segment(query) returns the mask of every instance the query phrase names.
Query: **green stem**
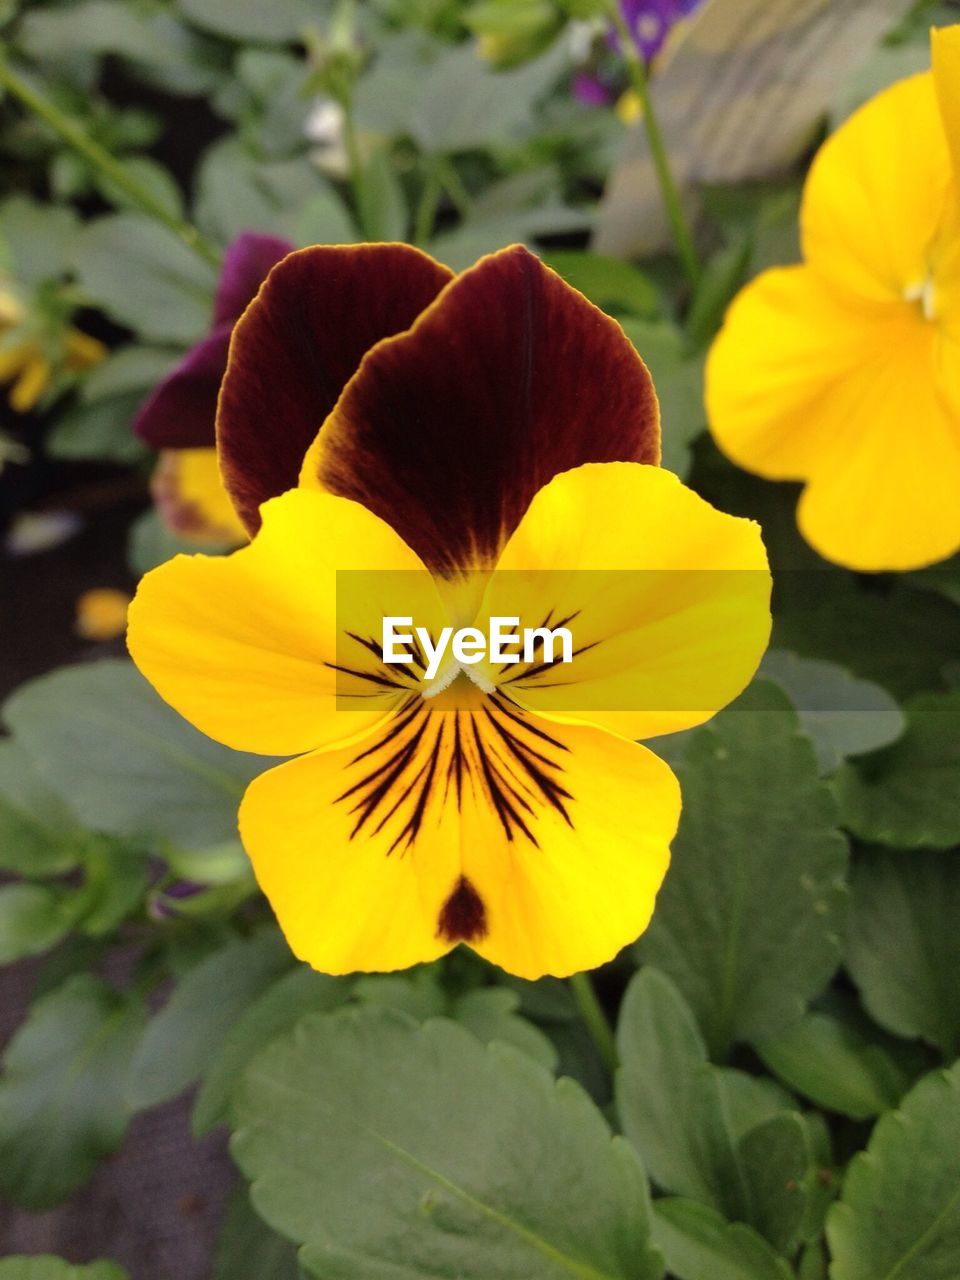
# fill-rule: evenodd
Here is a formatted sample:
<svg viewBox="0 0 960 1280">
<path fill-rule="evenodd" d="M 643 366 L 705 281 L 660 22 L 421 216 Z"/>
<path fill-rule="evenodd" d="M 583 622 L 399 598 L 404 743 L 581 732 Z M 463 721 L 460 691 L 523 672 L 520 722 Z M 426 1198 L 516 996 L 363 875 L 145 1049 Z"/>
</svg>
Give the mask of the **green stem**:
<svg viewBox="0 0 960 1280">
<path fill-rule="evenodd" d="M 443 189 L 440 162 L 432 161 L 429 165 L 414 218 L 414 243 L 422 248 L 428 244 L 432 236 L 440 199 Z"/>
<path fill-rule="evenodd" d="M 353 118 L 352 103 L 349 98 L 340 100 L 344 111 L 343 124 L 343 135 L 348 164 L 350 189 L 353 195 L 357 223 L 363 235 L 367 236 L 367 229 L 365 225 L 363 186 L 363 166 Z"/>
<path fill-rule="evenodd" d="M 0 85 L 9 92 L 150 216 L 167 227 L 211 267 L 220 268 L 220 256 L 216 249 L 206 241 L 195 227 L 174 215 L 129 173 L 123 164 L 111 155 L 79 126 L 60 111 L 58 107 L 38 93 L 13 70 L 0 49 Z"/>
<path fill-rule="evenodd" d="M 605 1066 L 612 1074 L 618 1066 L 618 1057 L 614 1033 L 599 1001 L 589 974 L 582 971 L 568 978 L 568 983 L 585 1024 Z"/>
<path fill-rule="evenodd" d="M 619 36 L 631 84 L 641 103 L 643 121 L 663 202 L 671 227 L 680 260 L 690 284 L 695 287 L 699 283 L 701 269 L 693 238 L 685 217 L 679 192 L 672 174 L 662 134 L 650 93 L 647 73 L 643 55 L 621 12 L 618 0 L 612 0 L 608 10 L 610 18 Z"/>
</svg>

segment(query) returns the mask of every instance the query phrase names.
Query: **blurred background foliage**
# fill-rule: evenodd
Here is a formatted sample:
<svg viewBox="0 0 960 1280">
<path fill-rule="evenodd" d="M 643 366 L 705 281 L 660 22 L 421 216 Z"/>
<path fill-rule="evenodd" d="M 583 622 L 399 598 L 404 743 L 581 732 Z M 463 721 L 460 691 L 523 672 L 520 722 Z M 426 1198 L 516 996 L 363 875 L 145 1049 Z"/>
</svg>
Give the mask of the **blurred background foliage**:
<svg viewBox="0 0 960 1280">
<path fill-rule="evenodd" d="M 668 80 L 685 75 L 682 25 L 648 68 L 670 146 L 694 204 L 703 269 L 691 283 L 632 185 L 644 143 L 629 80 L 598 0 L 71 0 L 0 5 L 2 74 L 0 232 L 0 516 L 4 535 L 0 769 L 0 950 L 10 1039 L 0 1080 L 0 1191 L 12 1216 L 0 1250 L 117 1256 L 138 1280 L 494 1276 L 648 1278 L 687 1280 L 948 1280 L 960 1274 L 960 1073 L 960 987 L 960 572 L 955 562 L 914 574 L 860 576 L 825 565 L 796 534 L 795 489 L 737 473 L 705 437 L 702 360 L 733 293 L 766 266 L 797 261 L 799 191 L 816 142 L 877 89 L 928 64 L 927 27 L 960 18 L 952 4 L 796 4 L 783 21 L 835 22 L 858 38 L 809 45 L 810 118 L 780 144 L 776 168 L 745 177 L 742 154 L 704 180 L 692 140 L 670 135 Z M 333 980 L 297 966 L 272 922 L 235 835 L 236 802 L 264 761 L 210 743 L 161 702 L 122 655 L 123 604 L 138 575 L 185 545 L 148 501 L 153 457 L 131 431 L 131 418 L 155 384 L 208 330 L 220 255 L 241 231 L 269 232 L 299 245 L 409 239 L 459 270 L 503 244 L 521 240 L 620 322 L 653 371 L 664 416 L 664 462 L 722 509 L 759 518 L 777 575 L 774 647 L 741 703 L 704 728 L 659 744 L 683 780 L 686 808 L 671 873 L 650 933 L 597 977 L 623 1065 L 615 1085 L 564 984 L 516 982 L 465 953 L 410 974 Z M 174 1225 L 128 1181 L 113 1219 L 95 1199 L 86 1232 L 60 1233 L 48 1211 L 105 1174 L 132 1121 L 141 1151 L 169 1166 L 162 1192 L 180 1205 Z M 194 1133 L 234 1128 L 236 1163 L 259 1188 L 252 1208 L 242 1177 L 219 1227 L 228 1166 L 218 1147 L 211 1174 L 182 1136 L 172 1156 L 139 1122 L 190 1089 Z M 715 91 L 740 48 L 731 40 L 696 89 L 717 130 L 746 128 L 751 102 Z M 0 1260 L 0 1280 L 119 1280 L 116 1264 Z M 198 1214 L 220 1232 L 215 1258 L 178 1240 Z M 728 10 L 731 31 L 750 17 L 750 0 L 706 0 L 703 12 Z M 369 1192 L 388 1169 L 405 1216 Z M 184 1190 L 211 1178 L 210 1206 L 192 1209 Z M 642 257 L 615 241 L 624 225 L 651 246 Z M 410 1154 L 402 1168 L 376 1138 L 379 1126 Z M 470 1195 L 451 1190 L 445 1143 Z M 573 1077 L 585 1092 L 552 1086 L 548 1072 Z M 609 1145 L 603 1115 L 633 1144 Z M 658 1194 L 651 1210 L 636 1152 Z M 773 52 L 756 74 L 784 75 Z"/>
</svg>

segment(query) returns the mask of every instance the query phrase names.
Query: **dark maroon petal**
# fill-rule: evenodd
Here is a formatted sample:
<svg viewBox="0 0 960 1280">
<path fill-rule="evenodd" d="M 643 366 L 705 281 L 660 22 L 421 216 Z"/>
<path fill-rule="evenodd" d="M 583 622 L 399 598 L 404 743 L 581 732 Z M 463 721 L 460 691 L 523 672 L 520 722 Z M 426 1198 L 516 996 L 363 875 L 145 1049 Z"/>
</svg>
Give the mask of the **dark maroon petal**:
<svg viewBox="0 0 960 1280">
<path fill-rule="evenodd" d="M 173 448 L 212 447 L 215 443 L 215 421 L 217 398 L 226 365 L 232 322 L 223 322 L 205 339 L 192 348 L 171 372 L 160 382 L 141 407 L 133 421 L 133 430 L 140 439 L 154 449 Z"/>
<path fill-rule="evenodd" d="M 370 244 L 350 246 L 316 246 L 289 255 L 273 272 L 235 329 L 218 409 L 217 440 L 225 483 L 243 522 L 253 534 L 259 526 L 259 504 L 296 485 L 306 451 L 366 352 L 382 339 L 406 330 L 453 276 L 450 271 L 416 249 L 402 244 Z"/>
<path fill-rule="evenodd" d="M 650 374 L 619 326 L 520 245 L 489 256 L 450 284 L 407 332 L 381 344 L 367 356 L 325 425 L 310 463 L 323 487 L 359 501 L 388 522 L 432 569 L 445 573 L 492 563 L 539 488 L 558 473 L 589 462 L 624 461 L 659 462 L 659 412 Z"/>
<path fill-rule="evenodd" d="M 214 324 L 218 325 L 224 321 L 236 322 L 253 299 L 272 268 L 295 248 L 290 242 L 273 236 L 248 231 L 237 237 L 226 250 L 214 301 Z"/>
</svg>

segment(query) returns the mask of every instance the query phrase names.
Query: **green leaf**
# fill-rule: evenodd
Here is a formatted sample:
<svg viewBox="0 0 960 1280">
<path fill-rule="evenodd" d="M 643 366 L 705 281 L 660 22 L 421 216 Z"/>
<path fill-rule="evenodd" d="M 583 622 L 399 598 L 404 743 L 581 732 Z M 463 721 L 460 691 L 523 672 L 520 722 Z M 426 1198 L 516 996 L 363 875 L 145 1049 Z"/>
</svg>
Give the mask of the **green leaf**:
<svg viewBox="0 0 960 1280">
<path fill-rule="evenodd" d="M 63 892 L 42 885 L 17 883 L 0 887 L 0 965 L 6 965 L 26 956 L 39 954 L 48 950 L 65 936 L 72 924 L 73 914 Z"/>
<path fill-rule="evenodd" d="M 951 1070 L 926 1076 L 908 1095 L 899 1111 L 884 1115 L 876 1125 L 865 1153 L 856 1156 L 849 1167 L 840 1202 L 831 1209 L 826 1230 L 832 1256 L 831 1280 L 951 1280 L 957 1273 L 957 1260 L 960 1256 L 960 1066 L 958 1062 Z"/>
<path fill-rule="evenodd" d="M 266 5 L 260 0 L 179 0 L 179 11 L 191 22 L 207 31 L 239 41 L 260 41 L 282 44 L 299 39 L 305 29 L 323 21 L 329 13 L 330 6 L 327 0 L 272 0 Z"/>
<path fill-rule="evenodd" d="M 239 1099 L 240 1124 L 232 1152 L 253 1183 L 256 1208 L 275 1229 L 303 1243 L 302 1264 L 330 1280 L 424 1280 L 455 1275 L 462 1280 L 488 1280 L 492 1274 L 524 1276 L 524 1280 L 659 1280 L 663 1269 L 649 1242 L 650 1216 L 644 1174 L 636 1157 L 622 1140 L 612 1139 L 601 1114 L 572 1080 L 555 1081 L 527 1057 L 501 1045 L 483 1048 L 468 1031 L 442 1018 L 419 1027 L 401 1014 L 370 1008 L 331 1015 L 311 1015 L 251 1063 Z"/>
<path fill-rule="evenodd" d="M 4 265 L 22 286 L 30 288 L 61 276 L 68 267 L 80 228 L 79 220 L 72 208 L 39 203 L 26 196 L 14 195 L 0 203 L 0 242 L 4 250 Z"/>
<path fill-rule="evenodd" d="M 135 155 L 120 158 L 119 163 L 129 177 L 173 218 L 184 218 L 184 203 L 182 191 L 174 176 L 159 163 L 146 156 Z M 140 204 L 111 178 L 95 170 L 93 176 L 94 186 L 105 201 L 122 210 L 129 210 L 139 214 Z"/>
<path fill-rule="evenodd" d="M 409 220 L 404 192 L 388 151 L 382 148 L 374 152 L 363 168 L 358 189 L 359 219 L 369 241 L 399 241 L 405 239 Z"/>
<path fill-rule="evenodd" d="M 731 244 L 719 250 L 707 261 L 692 299 L 685 326 L 688 342 L 695 348 L 705 347 L 719 328 L 728 305 L 746 277 L 751 255 L 750 241 L 746 238 L 737 243 Z"/>
<path fill-rule="evenodd" d="M 271 1230 L 255 1212 L 250 1204 L 248 1189 L 242 1185 L 236 1187 L 230 1199 L 219 1234 L 213 1280 L 300 1280 L 302 1273 L 298 1264 L 296 1247 Z"/>
<path fill-rule="evenodd" d="M 868 850 L 855 867 L 846 964 L 872 1017 L 881 1025 L 900 1036 L 919 1037 L 938 1047 L 948 1059 L 960 1052 L 960 932 L 960 860 L 955 853 L 919 853 L 909 856 Z"/>
<path fill-rule="evenodd" d="M 179 1094 L 197 1079 L 213 1061 L 238 1018 L 291 963 L 291 956 L 281 936 L 272 927 L 247 940 L 233 940 L 199 963 L 180 981 L 162 1010 L 150 1021 L 131 1065 L 128 1093 L 129 1104 L 136 1110 L 152 1107 Z"/>
<path fill-rule="evenodd" d="M 304 966 L 280 977 L 242 1011 L 223 1039 L 205 1074 L 193 1111 L 193 1132 L 200 1134 L 229 1119 L 231 1099 L 235 1088 L 250 1060 L 271 1041 L 292 1029 L 301 1018 L 311 1012 L 330 1012 L 346 1002 L 350 993 L 350 981 L 314 972 Z"/>
<path fill-rule="evenodd" d="M 607 256 L 576 250 L 551 250 L 543 255 L 545 262 L 571 285 L 604 310 L 623 311 L 634 316 L 649 316 L 657 311 L 657 293 L 649 278 L 631 264 Z"/>
<path fill-rule="evenodd" d="M 62 669 L 20 687 L 4 707 L 4 718 L 52 790 L 72 803 L 80 820 L 92 829 L 119 835 L 161 837 L 186 848 L 206 848 L 235 836 L 236 810 L 246 782 L 273 762 L 268 758 L 233 752 L 201 735 L 159 698 L 129 662 L 110 660 L 88 665 Z"/>
<path fill-rule="evenodd" d="M 202 550 L 206 554 L 211 554 L 210 548 L 202 548 L 184 541 L 167 529 L 155 508 L 150 508 L 137 518 L 130 527 L 127 551 L 127 558 L 132 572 L 140 576 L 176 555 L 182 553 L 191 554 Z"/>
<path fill-rule="evenodd" d="M 10 739 L 0 740 L 0 869 L 26 876 L 45 876 L 62 874 L 76 865 L 80 847 L 86 837 L 72 812 L 56 793 L 44 784 L 29 756 L 20 744 Z"/>
<path fill-rule="evenodd" d="M 180 351 L 141 345 L 128 345 L 112 353 L 86 376 L 80 390 L 80 399 L 88 404 L 107 398 L 136 392 L 145 397 L 172 369 L 181 358 Z"/>
<path fill-rule="evenodd" d="M 128 1273 L 116 1264 L 106 1261 L 98 1261 L 83 1265 L 74 1265 L 60 1258 L 49 1255 L 28 1256 L 18 1255 L 0 1260 L 0 1280 L 128 1280 Z"/>
<path fill-rule="evenodd" d="M 490 147 L 494 139 L 499 147 L 524 135 L 532 128 L 535 104 L 549 91 L 570 64 L 566 49 L 558 46 L 514 71 L 493 71 L 478 55 L 470 43 L 452 49 L 438 44 L 431 60 L 424 60 L 422 50 L 397 46 L 382 66 L 360 79 L 356 95 L 355 110 L 358 126 L 394 137 L 407 133 L 426 153 L 447 154 Z"/>
<path fill-rule="evenodd" d="M 292 239 L 300 248 L 318 244 L 348 244 L 357 242 L 360 238 L 347 209 L 340 197 L 333 190 L 318 192 L 309 198 L 297 214 L 292 230 Z"/>
<path fill-rule="evenodd" d="M 679 1280 L 792 1280 L 792 1274 L 786 1260 L 777 1256 L 763 1238 L 745 1224 L 730 1224 L 716 1211 L 700 1202 L 678 1198 L 656 1200 L 654 1207 L 654 1240 L 663 1253 L 669 1272 Z"/>
<path fill-rule="evenodd" d="M 684 478 L 690 467 L 690 445 L 705 429 L 706 422 L 703 395 L 704 361 L 702 356 L 691 354 L 686 340 L 678 328 L 670 321 L 647 321 L 627 319 L 622 327 L 650 370 L 660 405 L 663 456 L 662 465 Z"/>
<path fill-rule="evenodd" d="M 708 1204 L 729 1219 L 749 1223 L 783 1249 L 793 1243 L 806 1205 L 805 1182 L 811 1163 L 806 1134 L 798 1114 L 782 1108 L 790 1102 L 779 1091 L 742 1073 L 713 1067 L 707 1060 L 706 1048 L 690 1011 L 670 979 L 648 967 L 633 978 L 623 1002 L 617 1034 L 621 1066 L 617 1081 L 617 1102 L 624 1132 L 637 1148 L 653 1179 L 663 1190 Z"/>
<path fill-rule="evenodd" d="M 143 216 L 129 212 L 104 216 L 87 224 L 79 237 L 75 254 L 75 268 L 81 285 L 93 303 L 149 341 L 189 344 L 204 336 L 210 323 L 215 272 L 166 228 Z"/>
<path fill-rule="evenodd" d="M 819 1012 L 811 1012 L 780 1036 L 758 1042 L 755 1047 L 765 1065 L 792 1089 L 808 1098 L 818 1106 L 858 1120 L 870 1119 L 897 1105 L 907 1086 L 907 1079 L 892 1057 L 882 1046 L 870 1042 L 854 1027 L 834 1016 Z"/>
<path fill-rule="evenodd" d="M 99 1159 L 120 1144 L 129 1120 L 123 1095 L 130 1061 L 145 1021 L 140 1001 L 120 994 L 93 975 L 82 974 L 69 979 L 61 988 L 36 1002 L 7 1049 L 0 1084 L 0 1189 L 14 1202 L 36 1211 L 59 1203 L 90 1176 Z"/>
<path fill-rule="evenodd" d="M 639 955 L 671 976 L 692 1006 L 714 1056 L 722 1056 L 733 1041 L 761 1039 L 780 1032 L 802 1015 L 808 1002 L 823 989 L 838 964 L 845 909 L 846 842 L 836 827 L 836 805 L 828 788 L 820 781 L 812 745 L 799 734 L 796 715 L 779 689 L 758 680 L 739 701 L 689 737 L 684 760 L 676 769 L 683 789 L 684 807 L 671 865 L 651 926 L 638 946 Z"/>
<path fill-rule="evenodd" d="M 145 448 L 132 431 L 131 426 L 133 418 L 144 398 L 143 392 L 134 391 L 104 398 L 91 403 L 78 403 L 59 415 L 46 443 L 47 450 L 53 457 L 65 460 L 79 460 L 96 459 L 127 465 L 137 462 L 144 456 Z"/>
<path fill-rule="evenodd" d="M 468 1029 L 483 1043 L 500 1042 L 511 1046 L 526 1054 L 552 1072 L 557 1066 L 557 1052 L 547 1037 L 537 1028 L 517 1013 L 519 998 L 517 994 L 504 988 L 480 988 L 467 993 L 454 1002 L 450 1016 Z"/>
<path fill-rule="evenodd" d="M 803 658 L 783 650 L 770 649 L 765 655 L 759 672 L 763 677 L 779 685 L 793 702 L 802 729 L 814 744 L 821 774 L 833 773 L 845 758 L 872 751 L 893 742 L 903 732 L 905 721 L 902 711 L 891 695 L 874 683 L 858 679 L 840 665 L 816 659 Z"/>
<path fill-rule="evenodd" d="M 960 690 L 942 695 L 931 693 L 918 696 L 906 704 L 907 730 L 895 744 L 839 771 L 835 784 L 844 824 L 863 840 L 905 848 L 947 848 L 960 843 Z"/>
<path fill-rule="evenodd" d="M 862 588 L 851 575 L 821 570 L 781 575 L 781 603 L 775 618 L 774 641 L 777 647 L 838 663 L 860 677 L 878 682 L 900 699 L 931 689 L 944 688 L 943 669 L 960 651 L 960 611 L 948 600 L 898 584 L 885 593 Z M 791 510 L 789 516 L 793 529 L 796 521 Z M 764 485 L 767 490 L 787 487 Z M 765 536 L 769 525 L 763 520 Z"/>
</svg>

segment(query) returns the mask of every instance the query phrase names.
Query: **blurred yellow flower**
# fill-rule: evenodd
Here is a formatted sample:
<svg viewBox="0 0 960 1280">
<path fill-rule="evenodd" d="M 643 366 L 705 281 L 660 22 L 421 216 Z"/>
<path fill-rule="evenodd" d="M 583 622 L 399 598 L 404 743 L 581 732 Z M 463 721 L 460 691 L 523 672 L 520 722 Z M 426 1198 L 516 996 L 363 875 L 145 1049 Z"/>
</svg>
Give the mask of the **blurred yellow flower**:
<svg viewBox="0 0 960 1280">
<path fill-rule="evenodd" d="M 35 407 L 59 371 L 78 372 L 98 364 L 106 356 L 106 349 L 101 342 L 73 327 L 67 328 L 63 335 L 59 360 L 55 363 L 43 335 L 30 325 L 27 311 L 17 297 L 9 291 L 0 290 L 0 384 L 11 384 L 8 396 L 9 405 L 16 413 L 27 413 Z"/>
<path fill-rule="evenodd" d="M 247 541 L 247 534 L 221 482 L 215 447 L 198 447 L 162 450 L 151 481 L 152 496 L 163 523 L 176 536 L 198 545 L 228 548 L 241 545 Z"/>
<path fill-rule="evenodd" d="M 933 32 L 933 70 L 895 84 L 867 103 L 822 146 L 807 180 L 801 215 L 804 265 L 767 271 L 744 289 L 733 304 L 707 361 L 707 408 L 711 429 L 721 449 L 740 466 L 770 479 L 806 481 L 797 514 L 802 535 L 826 558 L 860 571 L 909 570 L 943 559 L 960 549 L 960 26 Z"/>
<path fill-rule="evenodd" d="M 78 634 L 86 639 L 97 641 L 110 640 L 122 635 L 126 627 L 127 612 L 131 597 L 121 590 L 110 588 L 95 588 L 85 592 L 77 599 L 75 628 Z"/>
</svg>

